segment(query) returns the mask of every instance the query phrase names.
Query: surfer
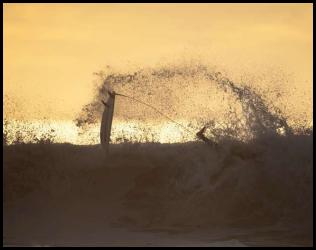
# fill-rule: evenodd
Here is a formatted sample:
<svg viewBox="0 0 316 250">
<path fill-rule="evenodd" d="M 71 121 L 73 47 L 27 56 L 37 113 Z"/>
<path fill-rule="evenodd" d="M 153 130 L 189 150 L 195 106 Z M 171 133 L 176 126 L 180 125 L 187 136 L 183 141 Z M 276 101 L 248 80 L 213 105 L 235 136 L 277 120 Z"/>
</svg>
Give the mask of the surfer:
<svg viewBox="0 0 316 250">
<path fill-rule="evenodd" d="M 196 136 L 210 146 L 213 147 L 217 146 L 217 143 L 216 143 L 210 139 L 205 136 L 204 133 L 206 129 L 205 125 L 200 131 L 196 133 Z"/>
</svg>

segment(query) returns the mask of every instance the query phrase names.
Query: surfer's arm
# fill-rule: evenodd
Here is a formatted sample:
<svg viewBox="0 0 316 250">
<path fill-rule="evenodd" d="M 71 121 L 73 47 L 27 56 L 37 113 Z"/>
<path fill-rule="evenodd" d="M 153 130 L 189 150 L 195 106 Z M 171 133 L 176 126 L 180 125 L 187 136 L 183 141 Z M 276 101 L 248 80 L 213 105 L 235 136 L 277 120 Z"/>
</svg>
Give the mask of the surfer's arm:
<svg viewBox="0 0 316 250">
<path fill-rule="evenodd" d="M 204 137 L 204 133 L 206 129 L 205 125 L 201 130 L 197 133 L 196 134 L 198 138 Z"/>
<path fill-rule="evenodd" d="M 197 133 L 196 134 L 196 135 L 199 139 L 203 141 L 207 144 L 211 146 L 215 146 L 218 144 L 216 143 L 210 139 L 209 139 L 204 135 L 205 129 L 206 131 L 206 127 L 204 127 Z"/>
</svg>

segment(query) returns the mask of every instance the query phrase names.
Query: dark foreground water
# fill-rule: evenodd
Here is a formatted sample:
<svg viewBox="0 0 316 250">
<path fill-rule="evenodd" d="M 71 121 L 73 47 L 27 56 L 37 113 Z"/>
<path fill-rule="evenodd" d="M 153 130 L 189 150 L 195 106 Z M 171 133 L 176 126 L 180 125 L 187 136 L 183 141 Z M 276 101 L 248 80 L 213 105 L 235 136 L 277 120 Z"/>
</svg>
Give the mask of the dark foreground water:
<svg viewBox="0 0 316 250">
<path fill-rule="evenodd" d="M 111 145 L 111 155 L 105 158 L 98 144 L 94 146 L 77 146 L 69 144 L 27 144 L 4 146 L 4 198 L 3 202 L 4 212 L 3 237 L 4 245 L 39 246 L 180 246 L 312 246 L 313 200 L 312 196 L 313 176 L 312 135 L 303 135 L 277 136 L 263 137 L 247 143 L 232 141 L 222 142 L 217 150 L 200 143 L 170 144 L 128 144 Z"/>
</svg>

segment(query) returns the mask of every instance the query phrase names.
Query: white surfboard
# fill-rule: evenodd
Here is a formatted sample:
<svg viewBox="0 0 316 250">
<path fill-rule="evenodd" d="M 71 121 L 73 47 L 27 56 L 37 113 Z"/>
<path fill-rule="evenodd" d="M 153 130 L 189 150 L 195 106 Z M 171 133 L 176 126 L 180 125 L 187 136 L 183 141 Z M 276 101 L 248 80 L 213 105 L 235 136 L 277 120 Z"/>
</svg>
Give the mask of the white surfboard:
<svg viewBox="0 0 316 250">
<path fill-rule="evenodd" d="M 114 109 L 115 96 L 115 92 L 114 91 L 112 92 L 107 92 L 109 93 L 109 97 L 106 103 L 104 102 L 103 101 L 104 107 L 104 111 L 102 116 L 100 132 L 100 137 L 101 145 L 107 156 L 109 153 L 109 146 L 111 131 L 112 122 Z"/>
</svg>

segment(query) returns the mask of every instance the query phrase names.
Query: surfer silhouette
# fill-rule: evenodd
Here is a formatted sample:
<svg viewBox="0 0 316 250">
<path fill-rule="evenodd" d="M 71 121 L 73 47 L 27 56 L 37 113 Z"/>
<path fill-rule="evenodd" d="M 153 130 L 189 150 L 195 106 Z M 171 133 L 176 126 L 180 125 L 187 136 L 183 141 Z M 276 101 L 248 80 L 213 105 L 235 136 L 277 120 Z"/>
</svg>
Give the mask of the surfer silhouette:
<svg viewBox="0 0 316 250">
<path fill-rule="evenodd" d="M 196 133 L 196 135 L 199 139 L 203 141 L 210 146 L 213 147 L 217 145 L 215 142 L 210 139 L 208 139 L 204 134 L 206 129 L 205 125 L 200 131 Z"/>
</svg>

